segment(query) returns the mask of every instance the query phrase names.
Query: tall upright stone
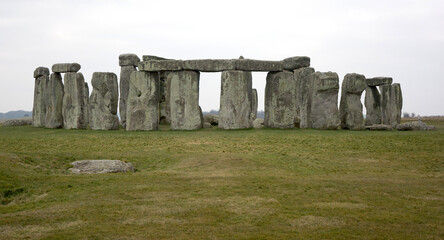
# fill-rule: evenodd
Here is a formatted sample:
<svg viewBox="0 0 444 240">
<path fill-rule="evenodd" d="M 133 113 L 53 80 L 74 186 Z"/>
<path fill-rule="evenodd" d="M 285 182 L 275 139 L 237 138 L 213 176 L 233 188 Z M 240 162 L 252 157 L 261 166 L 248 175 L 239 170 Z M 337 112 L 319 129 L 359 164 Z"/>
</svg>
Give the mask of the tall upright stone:
<svg viewBox="0 0 444 240">
<path fill-rule="evenodd" d="M 82 73 L 67 72 L 64 76 L 64 85 L 63 108 L 63 124 L 65 129 L 86 129 L 88 124 L 88 118 L 86 96 L 85 83 L 84 78 Z"/>
<path fill-rule="evenodd" d="M 119 130 L 119 120 L 117 116 L 118 96 L 118 87 L 117 78 L 116 74 L 109 72 L 94 72 L 92 78 L 91 82 L 93 89 L 90 98 L 89 103 L 90 103 L 89 107 L 90 125 L 91 129 L 96 130 Z"/>
<path fill-rule="evenodd" d="M 157 130 L 159 123 L 159 79 L 158 72 L 141 72 L 137 71 L 132 73 L 130 77 L 130 85 L 127 104 L 127 113 L 126 130 Z"/>
<path fill-rule="evenodd" d="M 171 119 L 170 98 L 170 87 L 168 75 L 171 73 L 174 73 L 174 71 L 163 71 L 159 72 L 159 115 L 160 123 L 165 123 L 169 124 L 171 123 Z"/>
<path fill-rule="evenodd" d="M 394 128 L 395 127 L 400 124 L 403 101 L 401 88 L 399 83 L 396 83 L 391 85 L 390 101 L 391 109 L 391 124 Z"/>
<path fill-rule="evenodd" d="M 129 54 L 123 54 L 119 55 L 119 66 L 121 66 L 120 79 L 120 91 L 119 110 L 122 127 L 126 128 L 127 101 L 128 97 L 130 76 L 132 72 L 137 71 L 137 66 L 140 61 L 139 57 L 135 54 L 127 53 Z"/>
<path fill-rule="evenodd" d="M 218 127 L 222 129 L 236 129 L 251 128 L 252 126 L 251 114 L 252 104 L 252 77 L 251 72 L 239 70 L 231 70 L 227 71 L 223 71 L 221 75 L 220 115 L 219 116 L 219 122 Z"/>
<path fill-rule="evenodd" d="M 365 126 L 371 126 L 375 124 L 381 124 L 381 97 L 379 92 L 376 86 L 367 86 L 365 92 L 365 99 L 364 104 L 365 102 L 366 113 Z"/>
<path fill-rule="evenodd" d="M 341 126 L 343 129 L 358 130 L 364 130 L 363 106 L 362 108 L 361 97 L 362 93 L 366 88 L 366 80 L 364 75 L 354 73 L 350 73 L 345 75 L 342 85 L 340 107 L 339 111 L 340 113 Z"/>
<path fill-rule="evenodd" d="M 313 90 L 313 78 L 310 76 L 315 72 L 314 68 L 308 67 L 303 68 L 297 69 L 294 71 L 294 75 L 296 87 L 295 94 L 295 104 L 296 108 L 295 121 L 296 127 L 298 124 L 299 121 L 299 128 L 310 128 L 310 123 L 311 106 Z"/>
<path fill-rule="evenodd" d="M 338 129 L 340 124 L 338 106 L 339 77 L 338 77 L 337 73 L 331 72 L 316 72 L 310 75 L 313 80 L 313 87 L 311 105 L 310 115 L 309 120 L 309 127 L 317 129 Z"/>
<path fill-rule="evenodd" d="M 254 121 L 257 117 L 258 102 L 258 98 L 257 91 L 256 89 L 252 89 L 252 108 L 251 117 L 251 121 Z"/>
<path fill-rule="evenodd" d="M 381 101 L 381 124 L 387 125 L 391 125 L 391 111 L 390 98 L 391 88 L 391 84 L 387 84 L 379 86 L 380 94 L 381 98 L 380 103 Z"/>
<path fill-rule="evenodd" d="M 62 80 L 62 77 L 60 73 L 51 73 L 47 87 L 47 100 L 46 111 L 45 128 L 63 128 L 63 104 L 64 88 Z"/>
<path fill-rule="evenodd" d="M 35 127 L 44 127 L 45 125 L 46 114 L 47 98 L 47 86 L 49 82 L 49 69 L 45 67 L 37 67 L 34 72 L 35 83 L 34 92 L 33 110 L 32 117 L 32 125 Z"/>
<path fill-rule="evenodd" d="M 193 130 L 202 128 L 203 122 L 202 113 L 199 106 L 199 82 L 200 72 L 184 70 L 182 71 L 176 71 L 168 73 L 168 82 L 170 94 L 169 101 L 170 99 L 170 106 L 171 128 L 173 130 Z"/>
<path fill-rule="evenodd" d="M 83 93 L 85 108 L 85 117 L 86 125 L 89 126 L 90 120 L 90 104 L 89 97 L 90 99 L 89 93 L 89 89 L 88 84 L 86 81 L 84 84 L 84 95 Z"/>
<path fill-rule="evenodd" d="M 295 93 L 296 95 L 296 85 L 293 72 L 287 71 L 283 71 L 279 72 L 269 72 L 266 79 L 265 98 L 265 111 L 264 126 L 271 128 L 279 128 L 283 129 L 290 128 L 294 128 L 295 124 L 296 108 Z"/>
</svg>

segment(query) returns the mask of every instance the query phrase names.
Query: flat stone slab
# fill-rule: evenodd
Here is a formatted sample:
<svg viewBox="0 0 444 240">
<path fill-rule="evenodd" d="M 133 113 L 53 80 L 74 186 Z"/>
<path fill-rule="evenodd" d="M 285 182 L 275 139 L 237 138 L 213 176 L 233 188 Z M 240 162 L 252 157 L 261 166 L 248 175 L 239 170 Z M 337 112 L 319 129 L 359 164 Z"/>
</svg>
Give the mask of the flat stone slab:
<svg viewBox="0 0 444 240">
<path fill-rule="evenodd" d="M 77 72 L 80 70 L 81 66 L 80 64 L 76 63 L 57 63 L 52 66 L 52 72 L 59 73 L 73 72 Z"/>
<path fill-rule="evenodd" d="M 138 66 L 139 71 L 147 71 L 151 72 L 166 71 L 178 71 L 183 70 L 183 61 L 179 60 L 152 60 L 148 61 L 144 61 L 139 63 Z"/>
<path fill-rule="evenodd" d="M 235 60 L 215 59 L 202 59 L 198 60 L 189 60 L 183 61 L 183 69 L 187 70 L 191 70 L 205 72 L 216 72 L 228 70 L 235 70 Z"/>
<path fill-rule="evenodd" d="M 287 58 L 283 60 L 283 68 L 286 70 L 293 71 L 293 70 L 305 67 L 309 67 L 310 65 L 310 58 L 306 56 L 297 56 L 293 57 Z"/>
<path fill-rule="evenodd" d="M 49 69 L 45 67 L 39 67 L 35 69 L 34 74 L 34 78 L 37 78 L 43 76 L 47 76 L 51 75 L 49 73 Z"/>
<path fill-rule="evenodd" d="M 138 66 L 139 61 L 140 63 L 140 59 L 136 54 L 130 53 L 125 53 L 127 54 L 123 54 L 119 55 L 119 66 Z"/>
<path fill-rule="evenodd" d="M 169 59 L 157 56 L 151 55 L 143 55 L 142 57 L 143 61 L 158 60 L 171 60 L 173 59 Z"/>
<path fill-rule="evenodd" d="M 374 78 L 367 78 L 366 81 L 367 86 L 379 86 L 383 85 L 392 84 L 393 80 L 391 77 L 376 77 Z"/>
<path fill-rule="evenodd" d="M 130 172 L 134 172 L 134 166 L 130 163 L 126 163 L 122 161 L 118 160 L 80 160 L 78 161 L 72 162 L 73 168 L 68 169 L 75 174 L 90 174 L 107 173 Z"/>
<path fill-rule="evenodd" d="M 283 62 L 281 61 L 266 61 L 262 60 L 244 59 L 238 59 L 234 61 L 236 65 L 236 70 L 251 71 L 262 71 L 266 72 L 275 71 L 283 71 Z"/>
<path fill-rule="evenodd" d="M 6 120 L 3 124 L 3 126 L 19 126 L 32 125 L 32 119 L 9 119 L 11 120 Z"/>
<path fill-rule="evenodd" d="M 388 131 L 393 130 L 393 127 L 390 125 L 378 124 L 374 124 L 370 126 L 365 126 L 365 129 L 370 130 L 385 131 L 383 130 Z"/>
<path fill-rule="evenodd" d="M 435 127 L 433 126 L 429 126 L 425 123 L 421 121 L 415 121 L 411 122 L 408 122 L 397 125 L 396 128 L 399 131 L 428 131 L 435 130 Z"/>
</svg>

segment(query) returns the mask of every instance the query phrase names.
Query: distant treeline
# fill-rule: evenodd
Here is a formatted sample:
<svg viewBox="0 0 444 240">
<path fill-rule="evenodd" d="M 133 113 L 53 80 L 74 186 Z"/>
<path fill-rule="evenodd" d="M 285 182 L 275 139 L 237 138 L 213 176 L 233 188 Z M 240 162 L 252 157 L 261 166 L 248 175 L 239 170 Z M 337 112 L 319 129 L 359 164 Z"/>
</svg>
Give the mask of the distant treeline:
<svg viewBox="0 0 444 240">
<path fill-rule="evenodd" d="M 203 111 L 203 114 L 204 116 L 208 114 L 212 114 L 219 115 L 219 110 L 212 110 L 208 111 Z M 264 116 L 264 112 L 265 111 L 261 110 L 257 112 L 257 118 L 262 118 L 263 120 Z"/>
<path fill-rule="evenodd" d="M 10 111 L 6 113 L 0 113 L 0 119 L 13 119 L 18 118 L 31 117 L 32 115 L 32 111 L 27 111 L 19 110 L 17 111 Z"/>
</svg>

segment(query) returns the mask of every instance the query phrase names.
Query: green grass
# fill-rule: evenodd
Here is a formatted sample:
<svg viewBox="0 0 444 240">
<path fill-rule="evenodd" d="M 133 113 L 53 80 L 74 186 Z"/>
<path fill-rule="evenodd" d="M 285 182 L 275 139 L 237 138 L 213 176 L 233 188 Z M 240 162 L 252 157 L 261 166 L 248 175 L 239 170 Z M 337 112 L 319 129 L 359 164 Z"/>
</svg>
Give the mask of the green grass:
<svg viewBox="0 0 444 240">
<path fill-rule="evenodd" d="M 216 129 L 204 129 L 197 131 L 160 131 L 142 132 L 45 129 L 27 127 L 0 127 L 0 239 L 46 238 L 55 239 L 292 239 L 444 239 L 444 131 L 420 132 L 285 130 L 249 130 L 227 131 Z M 70 162 L 84 159 L 117 159 L 133 163 L 138 170 L 134 173 L 87 175 L 74 175 L 69 173 Z"/>
</svg>

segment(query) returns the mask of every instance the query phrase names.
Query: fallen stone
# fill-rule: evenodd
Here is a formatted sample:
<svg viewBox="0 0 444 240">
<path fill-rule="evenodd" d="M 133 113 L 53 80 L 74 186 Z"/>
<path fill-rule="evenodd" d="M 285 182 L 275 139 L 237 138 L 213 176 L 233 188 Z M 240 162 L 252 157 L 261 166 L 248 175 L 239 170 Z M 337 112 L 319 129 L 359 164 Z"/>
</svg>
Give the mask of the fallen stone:
<svg viewBox="0 0 444 240">
<path fill-rule="evenodd" d="M 135 54 L 131 53 L 125 53 L 127 54 L 123 54 L 119 55 L 119 66 L 133 66 L 137 67 L 139 62 L 140 62 L 140 58 Z"/>
<path fill-rule="evenodd" d="M 126 130 L 157 130 L 159 123 L 159 78 L 157 72 L 138 72 L 131 73 L 130 79 L 130 85 L 128 97 L 127 108 Z"/>
<path fill-rule="evenodd" d="M 116 74 L 109 72 L 94 72 L 92 78 L 91 82 L 93 89 L 89 101 L 90 125 L 91 129 L 96 130 L 119 130 L 119 120 L 117 116 L 118 94 L 118 89 L 117 78 Z"/>
<path fill-rule="evenodd" d="M 380 123 L 381 125 L 381 97 L 377 87 L 371 86 L 367 86 L 365 92 L 365 98 L 364 105 L 365 103 L 366 113 L 365 126 L 371 126 L 375 124 L 379 125 Z"/>
<path fill-rule="evenodd" d="M 130 163 L 126 163 L 122 161 L 118 160 L 80 160 L 78 161 L 72 162 L 73 168 L 68 169 L 75 174 L 92 174 L 109 173 L 130 172 L 134 172 L 134 166 Z"/>
<path fill-rule="evenodd" d="M 399 131 L 428 131 L 435 130 L 435 127 L 433 126 L 429 126 L 425 123 L 419 120 L 419 121 L 408 122 L 396 125 L 396 129 Z"/>
<path fill-rule="evenodd" d="M 50 76 L 49 81 L 47 85 L 47 90 L 48 94 L 47 99 L 48 101 L 46 107 L 45 128 L 63 128 L 63 106 L 64 86 L 62 81 L 62 77 L 60 73 L 52 73 Z"/>
<path fill-rule="evenodd" d="M 120 94 L 119 105 L 120 121 L 123 128 L 126 128 L 126 119 L 127 105 L 129 90 L 129 85 L 130 77 L 131 73 L 137 71 L 136 67 L 134 66 L 123 66 L 121 67 L 120 78 Z"/>
<path fill-rule="evenodd" d="M 253 128 L 258 129 L 264 128 L 264 119 L 260 118 L 256 118 L 253 122 Z"/>
<path fill-rule="evenodd" d="M 34 75 L 39 77 L 35 78 L 34 95 L 33 103 L 32 120 L 32 125 L 35 127 L 45 127 L 46 112 L 46 108 L 48 103 L 48 99 L 47 86 L 49 82 L 49 76 L 44 74 L 39 73 L 49 73 L 49 69 L 45 69 L 42 67 L 40 67 L 35 70 Z"/>
<path fill-rule="evenodd" d="M 165 58 L 152 55 L 143 55 L 142 57 L 143 61 L 159 60 L 171 60 L 173 59 L 169 59 Z"/>
<path fill-rule="evenodd" d="M 6 120 L 3 124 L 3 126 L 19 126 L 32 125 L 32 119 L 9 119 L 11 120 Z"/>
<path fill-rule="evenodd" d="M 138 67 L 139 71 L 148 71 L 152 72 L 165 71 L 178 71 L 183 70 L 183 61 L 181 60 L 149 60 L 151 61 L 147 61 L 139 62 L 139 63 Z"/>
<path fill-rule="evenodd" d="M 401 122 L 401 116 L 403 101 L 401 88 L 399 83 L 396 83 L 391 85 L 390 92 L 390 109 L 391 113 L 390 120 L 392 126 L 395 127 Z"/>
<path fill-rule="evenodd" d="M 208 123 L 209 122 L 204 122 L 203 124 L 203 128 L 212 128 L 212 124 Z"/>
<path fill-rule="evenodd" d="M 311 105 L 310 122 L 309 124 L 311 128 L 320 129 L 329 129 L 333 130 L 338 128 L 340 125 L 339 113 L 338 108 L 338 101 L 339 79 L 337 73 L 331 72 L 317 72 L 311 75 L 313 83 L 313 92 Z"/>
<path fill-rule="evenodd" d="M 286 70 L 293 71 L 293 70 L 310 66 L 310 58 L 305 56 L 295 56 L 297 57 L 292 57 L 284 59 L 283 62 L 283 66 L 284 70 Z"/>
<path fill-rule="evenodd" d="M 256 89 L 252 89 L 252 108 L 251 117 L 251 121 L 254 121 L 257 117 L 258 102 L 258 98 L 257 91 Z"/>
<path fill-rule="evenodd" d="M 88 124 L 87 102 L 85 102 L 86 99 L 85 92 L 86 94 L 84 78 L 82 73 L 73 73 L 69 72 L 64 75 L 64 84 L 63 107 L 63 125 L 65 129 L 85 129 Z"/>
<path fill-rule="evenodd" d="M 189 60 L 183 61 L 183 69 L 187 70 L 191 70 L 205 72 L 217 72 L 229 70 L 235 70 L 235 60 L 215 59 L 203 59 L 199 60 Z"/>
<path fill-rule="evenodd" d="M 309 128 L 309 122 L 311 111 L 311 105 L 313 88 L 313 84 L 311 76 L 315 71 L 314 68 L 306 67 L 307 68 L 302 68 L 294 70 L 294 77 L 296 86 L 295 95 L 295 112 L 296 110 L 295 119 L 295 125 L 301 128 Z"/>
<path fill-rule="evenodd" d="M 345 75 L 342 85 L 340 106 L 339 110 L 342 129 L 359 130 L 364 129 L 364 124 L 363 109 L 361 101 L 361 96 L 362 92 L 366 89 L 365 76 L 360 74 L 351 73 Z"/>
<path fill-rule="evenodd" d="M 204 122 L 207 122 L 211 124 L 212 125 L 218 125 L 219 121 L 219 116 L 215 114 L 206 114 L 204 117 Z"/>
<path fill-rule="evenodd" d="M 281 72 L 269 72 L 266 79 L 265 98 L 265 116 L 264 123 L 265 127 L 286 129 L 287 128 L 294 128 L 295 124 L 296 105 L 295 100 L 296 83 L 294 79 L 293 72 L 287 71 L 283 71 Z"/>
<path fill-rule="evenodd" d="M 44 75 L 48 76 L 50 75 L 49 70 L 48 68 L 44 67 L 39 67 L 35 69 L 34 74 L 34 78 L 39 78 L 37 77 L 46 76 Z"/>
<path fill-rule="evenodd" d="M 52 72 L 59 73 L 66 73 L 71 72 L 75 73 L 79 71 L 81 67 L 81 65 L 77 63 L 57 63 L 59 64 L 54 64 L 52 67 Z"/>
<path fill-rule="evenodd" d="M 393 127 L 390 125 L 376 124 L 374 124 L 370 126 L 365 126 L 365 129 L 370 130 L 383 130 L 381 131 L 388 130 L 393 130 Z"/>
<path fill-rule="evenodd" d="M 366 82 L 367 86 L 376 86 L 392 84 L 393 80 L 392 78 L 388 77 L 377 77 L 373 78 L 370 78 L 366 79 Z"/>
<path fill-rule="evenodd" d="M 236 59 L 235 62 L 236 70 L 251 71 L 263 71 L 267 72 L 274 71 L 283 71 L 283 66 L 282 61 L 265 61 L 261 60 L 245 59 Z"/>
</svg>

